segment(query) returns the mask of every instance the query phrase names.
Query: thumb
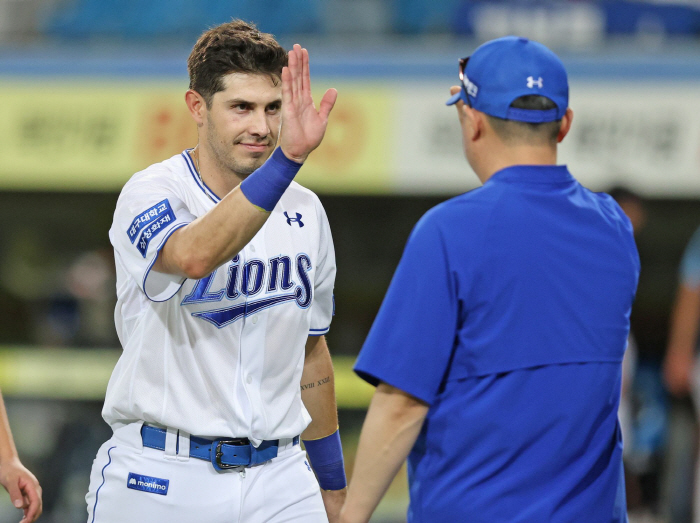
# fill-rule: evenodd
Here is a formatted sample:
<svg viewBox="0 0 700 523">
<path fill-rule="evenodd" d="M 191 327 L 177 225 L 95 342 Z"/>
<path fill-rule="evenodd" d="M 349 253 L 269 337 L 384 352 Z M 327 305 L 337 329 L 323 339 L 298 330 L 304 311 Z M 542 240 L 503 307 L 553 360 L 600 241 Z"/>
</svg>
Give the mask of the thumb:
<svg viewBox="0 0 700 523">
<path fill-rule="evenodd" d="M 21 508 L 25 505 L 23 500 L 23 496 L 18 484 L 10 483 L 7 488 L 8 493 L 13 504 L 17 508 Z"/>
<path fill-rule="evenodd" d="M 332 88 L 327 90 L 322 99 L 320 103 L 319 110 L 319 114 L 321 118 L 325 121 L 328 117 L 337 99 L 338 94 L 336 89 Z"/>
<path fill-rule="evenodd" d="M 451 86 L 450 89 L 450 94 L 453 95 L 454 95 L 461 91 L 461 87 L 457 86 Z"/>
</svg>

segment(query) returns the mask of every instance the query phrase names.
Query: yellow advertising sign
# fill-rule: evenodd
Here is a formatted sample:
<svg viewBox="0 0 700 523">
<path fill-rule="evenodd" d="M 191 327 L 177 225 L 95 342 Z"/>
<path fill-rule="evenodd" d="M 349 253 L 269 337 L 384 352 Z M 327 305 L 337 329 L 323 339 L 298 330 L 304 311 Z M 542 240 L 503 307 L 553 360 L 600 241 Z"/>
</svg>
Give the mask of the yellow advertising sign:
<svg viewBox="0 0 700 523">
<path fill-rule="evenodd" d="M 196 129 L 188 115 L 183 98 L 184 87 L 177 85 L 152 87 L 127 84 L 105 84 L 29 83 L 2 85 L 0 92 L 6 101 L 4 118 L 0 122 L 0 183 L 2 188 L 29 189 L 116 190 L 135 172 L 196 144 Z"/>
<path fill-rule="evenodd" d="M 309 188 L 323 192 L 373 193 L 378 192 L 387 192 L 390 188 L 390 173 L 393 161 L 392 155 L 393 149 L 391 140 L 393 125 L 392 99 L 388 88 L 382 88 L 352 85 L 337 87 L 340 95 L 330 116 L 326 135 L 320 146 L 309 158 L 308 164 L 299 172 L 298 181 Z M 319 94 L 325 92 L 325 88 L 318 89 Z"/>
<path fill-rule="evenodd" d="M 0 189 L 37 190 L 119 190 L 133 173 L 195 145 L 197 140 L 196 128 L 184 104 L 185 85 L 178 83 L 85 82 L 33 81 L 0 84 L 0 94 L 4 102 L 3 117 L 0 121 Z M 300 174 L 299 182 L 314 190 L 329 192 L 383 192 L 389 187 L 388 129 L 390 125 L 389 92 L 363 86 L 337 86 L 340 96 L 332 115 L 324 143 L 312 156 Z"/>
</svg>

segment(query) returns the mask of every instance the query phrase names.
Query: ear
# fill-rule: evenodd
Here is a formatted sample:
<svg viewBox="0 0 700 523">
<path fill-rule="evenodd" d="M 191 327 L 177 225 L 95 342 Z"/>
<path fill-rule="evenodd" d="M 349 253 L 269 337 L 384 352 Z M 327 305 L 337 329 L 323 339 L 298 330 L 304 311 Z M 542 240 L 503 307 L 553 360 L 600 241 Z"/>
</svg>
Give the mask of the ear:
<svg viewBox="0 0 700 523">
<path fill-rule="evenodd" d="M 557 138 L 557 143 L 561 143 L 566 136 L 569 132 L 573 121 L 574 114 L 571 108 L 567 108 L 566 112 L 562 119 L 560 129 Z"/>
<path fill-rule="evenodd" d="M 199 127 L 203 126 L 207 108 L 206 103 L 203 97 L 195 90 L 189 89 L 185 95 L 186 104 L 191 115 Z"/>
<path fill-rule="evenodd" d="M 462 114 L 460 121 L 462 124 L 463 133 L 466 139 L 473 142 L 482 137 L 485 125 L 485 119 L 483 113 L 476 110 L 463 104 L 459 109 Z"/>
</svg>

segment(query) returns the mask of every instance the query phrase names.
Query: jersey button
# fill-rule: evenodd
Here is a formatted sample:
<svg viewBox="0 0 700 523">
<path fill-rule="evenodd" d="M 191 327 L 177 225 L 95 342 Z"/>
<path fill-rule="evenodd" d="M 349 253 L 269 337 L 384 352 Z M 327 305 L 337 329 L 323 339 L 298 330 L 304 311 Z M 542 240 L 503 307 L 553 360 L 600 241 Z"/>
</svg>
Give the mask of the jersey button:
<svg viewBox="0 0 700 523">
<path fill-rule="evenodd" d="M 252 382 L 252 377 L 250 376 L 249 375 L 246 379 L 247 384 L 251 384 Z"/>
<path fill-rule="evenodd" d="M 252 323 L 255 324 L 256 324 L 258 320 L 257 316 L 254 316 L 252 320 Z"/>
</svg>

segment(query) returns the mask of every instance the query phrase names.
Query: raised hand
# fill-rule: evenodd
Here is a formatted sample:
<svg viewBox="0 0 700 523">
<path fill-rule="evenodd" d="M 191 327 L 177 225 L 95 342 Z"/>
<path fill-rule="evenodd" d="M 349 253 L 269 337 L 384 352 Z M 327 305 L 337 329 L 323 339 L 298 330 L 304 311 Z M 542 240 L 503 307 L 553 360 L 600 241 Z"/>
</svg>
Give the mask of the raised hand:
<svg viewBox="0 0 700 523">
<path fill-rule="evenodd" d="M 282 150 L 289 159 L 303 163 L 311 152 L 321 143 L 327 126 L 328 118 L 337 98 L 337 90 L 328 88 L 321 101 L 319 110 L 316 110 L 311 94 L 308 51 L 296 43 L 288 56 L 288 66 L 283 68 L 282 75 L 282 124 L 279 143 Z"/>
</svg>

